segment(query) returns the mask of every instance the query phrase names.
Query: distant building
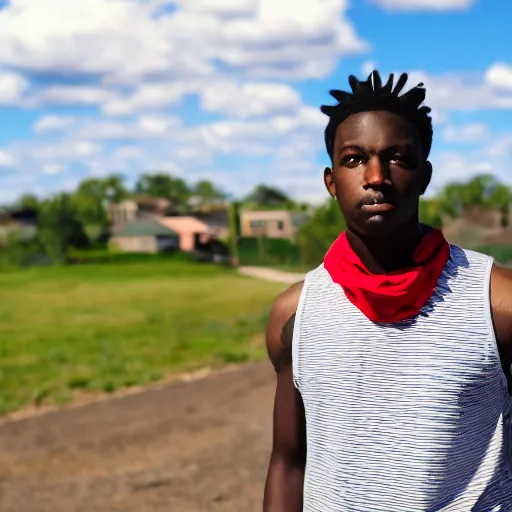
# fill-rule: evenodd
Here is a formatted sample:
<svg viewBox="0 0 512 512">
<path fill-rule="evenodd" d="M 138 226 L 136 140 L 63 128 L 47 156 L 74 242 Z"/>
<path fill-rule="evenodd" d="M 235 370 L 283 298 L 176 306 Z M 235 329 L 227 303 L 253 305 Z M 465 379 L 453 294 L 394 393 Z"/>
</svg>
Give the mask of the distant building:
<svg viewBox="0 0 512 512">
<path fill-rule="evenodd" d="M 193 216 L 205 224 L 209 229 L 211 234 L 215 236 L 216 239 L 221 240 L 227 240 L 230 234 L 229 229 L 229 214 L 227 209 L 219 210 L 220 211 L 195 213 Z"/>
<path fill-rule="evenodd" d="M 111 224 L 113 228 L 124 225 L 137 219 L 148 218 L 154 218 L 160 216 L 165 215 L 171 206 L 171 202 L 167 199 L 163 198 L 155 198 L 147 196 L 141 196 L 133 199 L 123 201 L 119 203 L 109 205 L 108 208 Z"/>
<path fill-rule="evenodd" d="M 171 229 L 163 225 L 158 221 L 154 219 L 138 219 L 117 227 L 110 238 L 109 243 L 113 245 L 119 250 L 127 252 L 148 253 L 168 252 L 178 250 L 180 242 L 179 235 Z"/>
<path fill-rule="evenodd" d="M 23 239 L 28 240 L 36 236 L 37 232 L 37 214 L 36 210 L 26 209 L 16 211 L 0 213 L 0 242 L 6 242 L 11 235 L 16 235 Z"/>
<path fill-rule="evenodd" d="M 215 238 L 214 234 L 205 223 L 193 217 L 187 216 L 167 216 L 157 218 L 159 223 L 175 232 L 179 238 L 179 249 L 184 252 L 192 252 L 197 251 L 211 243 Z"/>
<path fill-rule="evenodd" d="M 286 210 L 245 210 L 240 213 L 241 229 L 241 237 L 248 237 L 280 238 L 294 240 L 299 229 L 302 224 L 307 218 L 307 214 L 300 212 L 294 212 Z"/>
</svg>

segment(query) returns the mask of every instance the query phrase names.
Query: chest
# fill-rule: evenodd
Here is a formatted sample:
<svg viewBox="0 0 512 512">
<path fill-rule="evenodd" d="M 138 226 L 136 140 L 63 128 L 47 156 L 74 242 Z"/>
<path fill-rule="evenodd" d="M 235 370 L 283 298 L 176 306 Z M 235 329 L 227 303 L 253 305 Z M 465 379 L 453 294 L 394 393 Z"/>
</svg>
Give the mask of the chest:
<svg viewBox="0 0 512 512">
<path fill-rule="evenodd" d="M 296 354 L 300 371 L 300 388 L 306 408 L 311 404 L 333 404 L 341 401 L 361 411 L 363 415 L 367 406 L 368 412 L 378 410 L 393 416 L 397 407 L 402 415 L 417 419 L 419 415 L 435 416 L 438 409 L 457 415 L 480 403 L 485 411 L 487 399 L 503 389 L 504 379 L 496 343 L 482 308 L 476 307 L 474 311 L 456 296 L 446 296 L 436 302 L 435 296 L 420 316 L 410 321 L 393 324 L 377 324 L 369 321 L 344 297 L 341 289 L 333 288 L 322 297 L 325 306 L 330 305 L 329 316 L 318 315 L 319 301 L 306 305 L 302 313 L 299 345 Z"/>
</svg>

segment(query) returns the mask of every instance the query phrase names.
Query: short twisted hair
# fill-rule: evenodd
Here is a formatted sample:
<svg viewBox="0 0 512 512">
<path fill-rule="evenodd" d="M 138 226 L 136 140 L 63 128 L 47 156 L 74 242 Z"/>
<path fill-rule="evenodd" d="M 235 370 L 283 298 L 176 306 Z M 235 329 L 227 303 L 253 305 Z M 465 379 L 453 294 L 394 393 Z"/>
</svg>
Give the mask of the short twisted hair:
<svg viewBox="0 0 512 512">
<path fill-rule="evenodd" d="M 432 110 L 426 106 L 420 106 L 425 99 L 426 91 L 422 82 L 403 95 L 399 96 L 407 81 L 408 77 L 406 73 L 402 73 L 393 89 L 394 74 L 390 74 L 387 84 L 383 85 L 378 71 L 373 71 L 366 81 L 362 82 L 352 75 L 348 79 L 353 93 L 337 90 L 331 90 L 330 94 L 339 102 L 336 106 L 322 106 L 320 110 L 330 118 L 329 122 L 325 130 L 325 142 L 327 151 L 332 161 L 333 157 L 335 136 L 338 126 L 346 120 L 352 114 L 371 111 L 387 111 L 402 116 L 416 126 L 419 132 L 426 159 L 431 151 L 433 133 L 432 126 L 432 120 L 429 114 Z"/>
</svg>

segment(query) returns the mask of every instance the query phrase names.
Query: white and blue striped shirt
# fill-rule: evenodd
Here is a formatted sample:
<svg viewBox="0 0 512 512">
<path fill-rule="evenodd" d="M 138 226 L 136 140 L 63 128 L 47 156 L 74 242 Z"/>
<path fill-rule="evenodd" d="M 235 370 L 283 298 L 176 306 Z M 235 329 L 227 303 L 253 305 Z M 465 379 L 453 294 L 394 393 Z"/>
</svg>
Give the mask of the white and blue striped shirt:
<svg viewBox="0 0 512 512">
<path fill-rule="evenodd" d="M 304 486 L 304 512 L 512 512 L 512 470 L 511 401 L 499 356 L 492 321 L 489 290 L 492 258 L 451 246 L 451 255 L 432 297 L 416 318 L 398 323 L 379 324 L 369 321 L 348 299 L 322 266 L 309 273 L 305 281 L 296 316 L 293 341 L 293 366 L 294 382 L 302 397 L 306 413 L 307 459 Z"/>
</svg>

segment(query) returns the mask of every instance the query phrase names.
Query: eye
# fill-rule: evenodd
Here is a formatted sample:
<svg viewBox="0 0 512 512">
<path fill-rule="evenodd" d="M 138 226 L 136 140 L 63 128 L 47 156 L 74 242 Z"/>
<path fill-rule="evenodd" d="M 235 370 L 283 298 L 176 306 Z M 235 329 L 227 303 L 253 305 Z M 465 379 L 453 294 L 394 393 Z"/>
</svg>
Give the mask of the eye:
<svg viewBox="0 0 512 512">
<path fill-rule="evenodd" d="M 395 165 L 399 165 L 403 167 L 409 168 L 413 168 L 415 166 L 413 161 L 409 158 L 399 153 L 397 153 L 392 156 L 390 160 L 390 164 Z"/>
<path fill-rule="evenodd" d="M 349 167 L 354 167 L 358 165 L 362 162 L 363 158 L 362 155 L 358 154 L 350 154 L 342 156 L 341 165 Z"/>
</svg>

